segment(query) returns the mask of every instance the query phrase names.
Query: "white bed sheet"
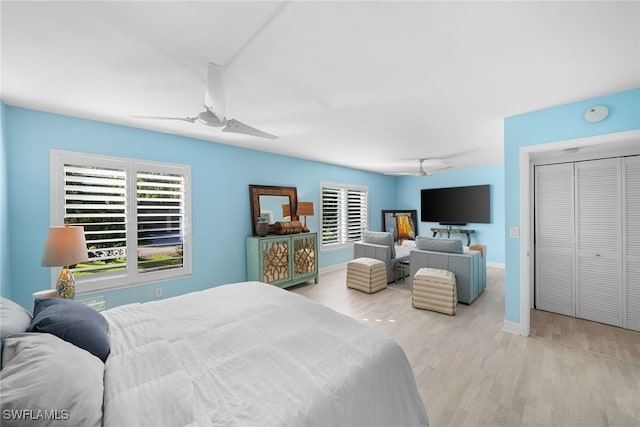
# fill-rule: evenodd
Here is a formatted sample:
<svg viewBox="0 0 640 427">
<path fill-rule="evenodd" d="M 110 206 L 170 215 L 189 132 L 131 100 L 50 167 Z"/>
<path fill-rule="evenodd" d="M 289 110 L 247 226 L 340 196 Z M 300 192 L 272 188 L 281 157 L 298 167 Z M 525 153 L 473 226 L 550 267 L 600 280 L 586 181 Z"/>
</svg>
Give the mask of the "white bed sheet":
<svg viewBox="0 0 640 427">
<path fill-rule="evenodd" d="M 156 302 L 123 306 L 103 312 L 109 323 L 111 353 L 105 365 L 104 426 L 255 426 L 279 425 L 288 426 L 373 426 L 377 425 L 400 426 L 428 425 L 427 415 L 417 390 L 414 376 L 403 350 L 394 341 L 372 328 L 291 292 L 257 282 L 247 282 L 218 287 Z"/>
</svg>

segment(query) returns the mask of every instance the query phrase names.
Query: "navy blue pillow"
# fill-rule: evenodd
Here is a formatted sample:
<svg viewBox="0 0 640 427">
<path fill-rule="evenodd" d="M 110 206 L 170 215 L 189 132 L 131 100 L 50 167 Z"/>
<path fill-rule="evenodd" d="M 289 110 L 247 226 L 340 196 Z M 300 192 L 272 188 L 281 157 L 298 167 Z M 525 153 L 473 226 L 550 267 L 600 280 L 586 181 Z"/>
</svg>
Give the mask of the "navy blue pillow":
<svg viewBox="0 0 640 427">
<path fill-rule="evenodd" d="M 49 333 L 91 353 L 105 362 L 110 352 L 110 347 L 108 339 L 108 325 L 106 319 L 98 312 L 76 301 L 60 298 L 44 298 L 35 300 L 33 319 L 26 332 L 36 332 Z"/>
</svg>

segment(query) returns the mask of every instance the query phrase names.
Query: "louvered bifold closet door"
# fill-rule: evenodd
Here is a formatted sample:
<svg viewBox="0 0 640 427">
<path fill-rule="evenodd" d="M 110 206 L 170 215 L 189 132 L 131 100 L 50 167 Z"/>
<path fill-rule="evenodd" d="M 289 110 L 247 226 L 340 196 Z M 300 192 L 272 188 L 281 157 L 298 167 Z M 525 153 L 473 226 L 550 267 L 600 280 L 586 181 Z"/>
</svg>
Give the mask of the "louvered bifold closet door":
<svg viewBox="0 0 640 427">
<path fill-rule="evenodd" d="M 576 316 L 585 319 L 618 326 L 622 326 L 622 240 L 621 217 L 621 158 L 576 162 L 576 225 L 577 251 Z"/>
<path fill-rule="evenodd" d="M 567 164 L 535 166 L 535 236 L 536 308 L 566 315 L 575 316 L 574 286 L 574 178 L 573 164 Z"/>
<path fill-rule="evenodd" d="M 640 156 L 624 158 L 623 189 L 623 226 L 625 243 L 624 248 L 625 255 L 624 259 L 625 267 L 624 271 L 626 287 L 625 292 L 626 298 L 625 305 L 626 311 L 624 328 L 640 331 Z"/>
</svg>

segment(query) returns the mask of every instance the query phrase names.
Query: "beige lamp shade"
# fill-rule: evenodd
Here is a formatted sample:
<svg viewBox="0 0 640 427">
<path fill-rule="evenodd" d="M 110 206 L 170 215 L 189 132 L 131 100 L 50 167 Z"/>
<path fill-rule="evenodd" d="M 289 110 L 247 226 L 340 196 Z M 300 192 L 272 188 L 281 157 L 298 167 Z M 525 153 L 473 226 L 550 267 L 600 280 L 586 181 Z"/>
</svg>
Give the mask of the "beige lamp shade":
<svg viewBox="0 0 640 427">
<path fill-rule="evenodd" d="M 89 259 L 86 244 L 83 227 L 73 226 L 56 226 L 50 228 L 45 245 L 41 265 L 46 267 L 63 266 L 69 266 Z"/>
<path fill-rule="evenodd" d="M 299 202 L 298 204 L 297 211 L 297 215 L 300 216 L 313 216 L 314 214 L 314 206 L 313 202 Z"/>
<path fill-rule="evenodd" d="M 306 216 L 314 216 L 314 207 L 313 202 L 299 202 L 297 208 L 297 216 L 304 216 L 304 225 L 302 229 L 303 234 L 310 231 L 307 225 Z"/>
</svg>

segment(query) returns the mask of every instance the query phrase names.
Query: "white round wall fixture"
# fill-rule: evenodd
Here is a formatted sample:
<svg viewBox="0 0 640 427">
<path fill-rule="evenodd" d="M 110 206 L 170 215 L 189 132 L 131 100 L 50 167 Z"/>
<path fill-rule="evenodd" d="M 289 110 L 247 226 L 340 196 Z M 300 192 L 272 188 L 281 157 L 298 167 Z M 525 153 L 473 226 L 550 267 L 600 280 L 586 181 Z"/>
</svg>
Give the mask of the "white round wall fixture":
<svg viewBox="0 0 640 427">
<path fill-rule="evenodd" d="M 609 111 L 607 107 L 603 106 L 594 106 L 586 111 L 584 115 L 585 120 L 590 123 L 596 123 L 601 121 L 605 119 L 608 115 Z"/>
</svg>

